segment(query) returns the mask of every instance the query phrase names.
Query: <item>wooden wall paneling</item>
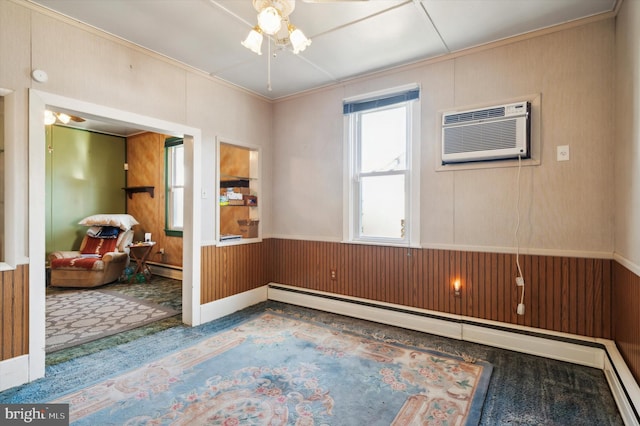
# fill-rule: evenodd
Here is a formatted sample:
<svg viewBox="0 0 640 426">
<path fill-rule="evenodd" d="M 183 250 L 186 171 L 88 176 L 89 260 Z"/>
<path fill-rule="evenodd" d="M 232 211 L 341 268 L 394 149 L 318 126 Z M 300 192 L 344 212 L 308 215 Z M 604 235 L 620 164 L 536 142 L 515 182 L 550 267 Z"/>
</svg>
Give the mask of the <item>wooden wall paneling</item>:
<svg viewBox="0 0 640 426">
<path fill-rule="evenodd" d="M 545 283 L 541 278 L 542 274 L 541 269 L 541 258 L 538 256 L 526 256 L 526 266 L 529 272 L 527 276 L 532 283 L 526 291 L 530 290 L 531 294 L 529 295 L 531 302 L 530 306 L 532 310 L 531 315 L 531 326 L 538 326 L 545 321 L 544 296 L 545 296 Z M 517 310 L 517 305 L 520 301 L 521 295 L 521 289 L 516 286 L 514 281 L 513 295 L 514 293 L 514 306 Z M 518 274 L 517 265 L 514 265 L 514 277 Z M 528 284 L 525 280 L 525 286 Z"/>
<path fill-rule="evenodd" d="M 417 261 L 416 266 L 414 279 L 417 288 L 418 294 L 417 298 L 419 306 L 426 308 L 428 304 L 429 296 L 430 284 L 427 278 L 426 267 L 428 257 L 424 250 L 415 249 L 414 255 Z"/>
<path fill-rule="evenodd" d="M 569 323 L 568 329 L 570 333 L 576 333 L 578 328 L 577 305 L 578 284 L 577 275 L 578 266 L 576 258 L 570 258 L 568 261 L 569 268 L 568 272 L 569 284 L 567 290 L 567 299 Z"/>
<path fill-rule="evenodd" d="M 576 327 L 578 334 L 585 335 L 586 331 L 587 317 L 592 315 L 592 311 L 587 311 L 586 306 L 586 295 L 587 285 L 586 276 L 587 268 L 591 266 L 588 261 L 588 259 L 577 259 L 576 279 L 578 283 L 576 289 L 577 294 L 576 301 L 577 325 Z"/>
<path fill-rule="evenodd" d="M 479 302 L 479 289 L 477 284 L 477 280 L 475 276 L 475 271 L 477 271 L 478 265 L 478 252 L 473 252 L 468 254 L 467 259 L 467 274 L 465 278 L 467 285 L 465 304 L 463 311 L 463 315 L 473 316 L 477 316 L 477 311 L 476 307 Z"/>
<path fill-rule="evenodd" d="M 468 289 L 465 293 L 465 295 L 462 313 L 465 315 L 472 316 L 475 314 L 474 304 L 475 298 L 475 287 L 474 270 L 475 272 L 474 263 L 474 258 L 478 255 L 474 252 L 466 253 L 466 274 L 464 279 L 467 283 L 467 287 Z"/>
<path fill-rule="evenodd" d="M 595 332 L 595 317 L 596 313 L 595 302 L 597 295 L 601 293 L 602 282 L 598 278 L 598 270 L 601 269 L 597 266 L 602 262 L 598 262 L 594 259 L 589 259 L 587 262 L 587 269 L 585 272 L 585 276 L 584 280 L 586 285 L 591 282 L 593 283 L 593 287 L 592 291 L 587 291 L 587 287 L 585 285 L 585 292 L 583 305 L 586 312 L 593 312 L 595 315 L 587 315 L 584 322 L 585 330 L 585 335 L 593 335 Z"/>
<path fill-rule="evenodd" d="M 236 177 L 251 177 L 249 168 L 250 160 L 250 149 L 223 143 L 220 146 L 220 170 L 221 174 Z"/>
<path fill-rule="evenodd" d="M 569 275 L 568 258 L 563 257 L 559 259 L 559 265 L 554 265 L 559 268 L 559 275 L 560 279 L 558 282 L 558 287 L 560 292 L 558 296 L 558 306 L 555 308 L 559 309 L 560 317 L 560 330 L 569 330 L 569 312 L 568 308 L 569 294 L 568 296 L 569 288 Z"/>
<path fill-rule="evenodd" d="M 434 288 L 431 268 L 433 257 L 433 250 L 420 250 L 418 251 L 421 262 L 420 276 L 417 279 L 422 289 L 423 293 L 421 304 L 420 306 L 426 309 L 432 309 Z"/>
<path fill-rule="evenodd" d="M 454 300 L 455 298 L 451 291 L 452 281 L 454 280 L 453 271 L 457 271 L 456 258 L 456 251 L 448 251 L 446 254 L 445 271 L 444 278 L 441 284 L 443 288 L 444 297 L 443 298 L 445 311 L 455 313 L 455 307 Z"/>
<path fill-rule="evenodd" d="M 498 313 L 498 296 L 497 292 L 498 274 L 498 258 L 495 254 L 494 256 L 488 256 L 490 263 L 490 268 L 487 272 L 487 276 L 488 280 L 487 283 L 487 287 L 489 292 L 490 302 L 491 302 L 487 314 L 487 319 L 498 320 L 497 311 Z"/>
<path fill-rule="evenodd" d="M 504 258 L 504 254 L 499 253 L 495 254 L 496 262 L 495 270 L 494 272 L 496 276 L 495 293 L 496 291 L 496 300 L 497 304 L 495 312 L 495 319 L 499 321 L 506 321 L 504 312 L 504 308 L 506 304 L 505 295 L 505 287 L 506 285 L 504 276 L 505 272 L 504 271 L 505 265 Z"/>
<path fill-rule="evenodd" d="M 200 297 L 201 295 L 200 304 L 203 300 L 207 300 L 211 298 L 210 291 L 211 287 L 209 284 L 210 270 L 213 259 L 211 257 L 211 250 L 209 250 L 209 246 L 206 246 L 201 249 L 201 288 Z"/>
<path fill-rule="evenodd" d="M 552 260 L 551 270 L 549 272 L 550 280 L 553 284 L 552 292 L 554 303 L 554 320 L 553 329 L 559 330 L 563 330 L 563 302 L 562 298 L 563 286 L 562 282 L 563 278 L 563 270 L 562 266 L 563 262 L 563 258 L 557 257 Z"/>
<path fill-rule="evenodd" d="M 510 322 L 521 324 L 528 318 L 527 326 L 532 326 L 539 323 L 539 305 L 538 301 L 539 289 L 539 282 L 533 279 L 534 268 L 532 256 L 520 256 L 520 266 L 525 268 L 524 270 L 528 271 L 529 282 L 525 279 L 525 308 L 530 310 L 529 316 L 521 316 L 517 315 L 517 306 L 521 298 L 521 288 L 516 285 L 515 279 L 518 275 L 518 271 L 515 255 L 511 255 L 509 262 L 511 268 L 508 281 L 510 297 Z"/>
<path fill-rule="evenodd" d="M 613 266 L 613 273 L 615 286 L 613 290 L 613 325 L 616 344 L 629 368 L 636 380 L 640 382 L 640 326 L 640 308 L 638 302 L 640 299 L 640 277 L 619 263 L 615 262 Z"/>
<path fill-rule="evenodd" d="M 0 305 L 0 361 L 27 354 L 28 352 L 29 334 L 28 323 L 29 318 L 28 311 L 29 304 L 28 283 L 29 281 L 27 265 L 19 265 L 15 270 L 9 271 L 4 271 L 0 273 L 0 294 L 2 298 Z"/>
<path fill-rule="evenodd" d="M 182 266 L 182 257 L 183 243 L 181 237 L 171 236 L 166 236 L 164 231 L 165 225 L 165 146 L 166 135 L 147 132 L 127 138 L 127 160 L 129 167 L 127 174 L 127 186 L 154 186 L 154 195 L 152 199 L 148 193 L 139 193 L 133 194 L 131 199 L 127 197 L 127 212 L 136 218 L 141 223 L 134 228 L 136 240 L 142 240 L 145 232 L 152 232 L 152 238 L 156 243 L 149 257 L 151 261 L 178 266 Z M 164 248 L 164 255 L 158 253 L 159 248 Z"/>
<path fill-rule="evenodd" d="M 268 279 L 266 273 L 267 269 L 265 265 L 269 258 L 265 255 L 265 251 L 261 243 L 219 247 L 210 246 L 203 247 L 202 252 L 203 263 L 202 268 L 202 282 L 201 303 L 206 303 L 256 288 L 266 284 Z"/>
<path fill-rule="evenodd" d="M 476 297 L 475 308 L 474 315 L 481 318 L 484 317 L 486 311 L 485 307 L 486 303 L 486 299 L 485 290 L 486 286 L 482 275 L 480 271 L 484 270 L 484 266 L 485 258 L 483 253 L 477 252 L 474 256 L 474 285 Z"/>
<path fill-rule="evenodd" d="M 440 307 L 444 307 L 444 295 L 442 289 L 443 285 L 442 284 L 445 280 L 445 275 L 444 250 L 437 250 L 435 259 L 434 260 L 433 271 L 434 269 L 434 288 L 435 292 L 434 303 L 433 309 L 436 310 Z"/>
<path fill-rule="evenodd" d="M 612 309 L 613 302 L 612 298 L 613 284 L 615 282 L 613 279 L 613 261 L 607 260 L 603 260 L 601 261 L 603 268 L 602 279 L 601 281 L 603 285 L 602 292 L 602 302 L 598 305 L 603 307 L 601 311 L 602 313 L 602 328 L 594 336 L 601 336 L 605 338 L 613 338 L 614 334 L 613 329 Z"/>
<path fill-rule="evenodd" d="M 471 252 L 429 249 L 413 249 L 352 244 L 273 239 L 268 243 L 269 251 L 267 258 L 272 265 L 261 274 L 265 282 L 269 281 L 366 299 L 467 316 L 595 337 L 610 338 L 612 334 L 611 323 L 606 318 L 611 315 L 611 269 L 611 261 L 604 259 L 585 259 L 562 257 L 521 255 L 519 259 L 525 281 L 525 316 L 517 315 L 516 308 L 522 291 L 514 284 L 518 272 L 514 254 Z M 242 263 L 243 256 L 265 257 L 263 252 L 249 252 L 224 262 Z M 455 297 L 452 286 L 454 278 L 460 278 L 462 282 L 462 297 Z M 332 281 L 329 274 L 331 268 L 336 268 L 337 279 Z M 243 287 L 240 283 L 235 285 L 233 292 Z M 254 277 L 250 274 L 245 279 L 255 281 Z"/>
<path fill-rule="evenodd" d="M 545 311 L 546 323 L 544 324 L 544 328 L 549 329 L 554 329 L 554 313 L 556 309 L 554 305 L 555 301 L 554 294 L 553 267 L 553 262 L 542 262 L 542 259 L 539 264 L 540 278 L 544 283 L 545 293 L 545 298 L 544 302 L 541 306 Z"/>
<path fill-rule="evenodd" d="M 14 344 L 13 329 L 13 324 L 16 317 L 16 312 L 14 311 L 13 290 L 13 280 L 14 276 L 13 272 L 1 272 L 2 283 L 2 302 L 0 305 L 2 310 L 2 314 L 1 318 L 2 324 L 1 346 L 2 350 L 0 360 L 8 359 L 12 357 Z"/>
<path fill-rule="evenodd" d="M 420 280 L 422 268 L 422 258 L 420 255 L 421 250 L 413 249 L 412 252 L 412 286 L 412 292 L 413 298 L 418 306 L 422 306 L 424 301 L 424 289 L 422 285 Z"/>
</svg>

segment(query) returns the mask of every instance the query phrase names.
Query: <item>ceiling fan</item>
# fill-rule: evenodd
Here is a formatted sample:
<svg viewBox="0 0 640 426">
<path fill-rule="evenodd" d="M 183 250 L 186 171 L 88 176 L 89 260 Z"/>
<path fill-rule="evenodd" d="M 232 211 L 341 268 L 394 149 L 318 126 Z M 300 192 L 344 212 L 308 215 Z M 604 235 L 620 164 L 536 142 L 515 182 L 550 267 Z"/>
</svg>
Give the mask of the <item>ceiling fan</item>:
<svg viewBox="0 0 640 426">
<path fill-rule="evenodd" d="M 44 119 L 44 124 L 49 125 L 53 124 L 59 121 L 63 124 L 67 124 L 71 121 L 78 122 L 84 122 L 85 119 L 77 116 L 71 115 L 61 112 L 56 112 L 49 110 L 45 110 Z"/>
</svg>

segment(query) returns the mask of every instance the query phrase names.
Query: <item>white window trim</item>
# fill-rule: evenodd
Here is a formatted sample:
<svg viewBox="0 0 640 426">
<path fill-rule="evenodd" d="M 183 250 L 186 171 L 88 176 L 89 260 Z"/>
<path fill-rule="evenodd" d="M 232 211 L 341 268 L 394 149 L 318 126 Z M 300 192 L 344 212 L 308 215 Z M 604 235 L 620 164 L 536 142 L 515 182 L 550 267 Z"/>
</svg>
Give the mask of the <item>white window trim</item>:
<svg viewBox="0 0 640 426">
<path fill-rule="evenodd" d="M 357 205 L 358 201 L 355 197 L 354 184 L 353 180 L 354 176 L 355 160 L 357 155 L 351 123 L 353 119 L 352 114 L 343 115 L 343 141 L 345 149 L 343 151 L 343 243 L 379 245 L 420 247 L 420 191 L 421 137 L 420 127 L 421 117 L 421 98 L 409 103 L 410 109 L 409 119 L 407 123 L 407 136 L 410 140 L 408 151 L 410 161 L 409 186 L 407 193 L 407 203 L 408 221 L 407 228 L 408 242 L 398 243 L 386 238 L 356 238 L 355 231 Z M 414 84 L 343 99 L 345 103 L 377 98 L 392 94 L 419 88 L 420 87 Z"/>
<path fill-rule="evenodd" d="M 184 210 L 183 213 L 183 226 L 176 226 L 174 222 L 175 220 L 173 212 L 174 212 L 176 199 L 173 194 L 176 189 L 183 189 L 183 197 L 185 192 L 185 184 L 181 185 L 175 185 L 175 149 L 181 146 L 184 151 L 184 142 L 167 147 L 165 148 L 169 151 L 167 154 L 167 158 L 171 162 L 167 168 L 167 172 L 169 173 L 169 179 L 167 179 L 169 186 L 167 189 L 168 194 L 167 207 L 167 231 L 183 232 L 184 228 Z M 183 176 L 183 183 L 186 177 L 187 176 Z"/>
</svg>

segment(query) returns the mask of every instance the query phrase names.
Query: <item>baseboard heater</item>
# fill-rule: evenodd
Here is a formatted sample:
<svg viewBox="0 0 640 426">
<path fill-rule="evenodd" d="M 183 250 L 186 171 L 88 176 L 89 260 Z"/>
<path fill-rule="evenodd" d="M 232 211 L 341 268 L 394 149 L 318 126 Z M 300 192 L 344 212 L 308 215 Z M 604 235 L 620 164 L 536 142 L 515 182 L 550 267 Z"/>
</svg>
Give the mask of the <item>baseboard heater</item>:
<svg viewBox="0 0 640 426">
<path fill-rule="evenodd" d="M 156 262 L 147 262 L 150 268 L 153 275 L 161 276 L 167 278 L 178 280 L 182 280 L 182 267 L 176 265 L 172 265 L 164 264 Z"/>
<path fill-rule="evenodd" d="M 591 367 L 603 370 L 621 415 L 626 425 L 640 425 L 640 389 L 613 341 L 602 339 L 583 339 L 579 336 L 569 335 L 522 327 L 456 315 L 437 312 L 323 292 L 316 291 L 270 282 L 267 295 L 268 299 L 285 303 L 338 314 L 441 336 L 530 354 Z"/>
</svg>

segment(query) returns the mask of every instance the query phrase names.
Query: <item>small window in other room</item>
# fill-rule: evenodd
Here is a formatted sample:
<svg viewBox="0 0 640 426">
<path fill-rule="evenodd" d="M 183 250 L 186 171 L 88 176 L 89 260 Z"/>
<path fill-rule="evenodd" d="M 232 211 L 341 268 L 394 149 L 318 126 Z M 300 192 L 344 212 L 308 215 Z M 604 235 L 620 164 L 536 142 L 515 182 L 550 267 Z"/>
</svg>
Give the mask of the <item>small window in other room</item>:
<svg viewBox="0 0 640 426">
<path fill-rule="evenodd" d="M 343 110 L 345 119 L 349 175 L 348 186 L 349 202 L 345 214 L 348 225 L 346 240 L 386 244 L 408 245 L 419 241 L 419 118 L 419 89 L 414 86 L 409 88 L 345 101 Z"/>
<path fill-rule="evenodd" d="M 182 236 L 184 220 L 184 146 L 182 138 L 168 138 L 165 142 L 165 181 L 166 195 L 165 199 L 166 205 L 166 218 L 165 231 L 166 235 L 178 236 Z"/>
</svg>

